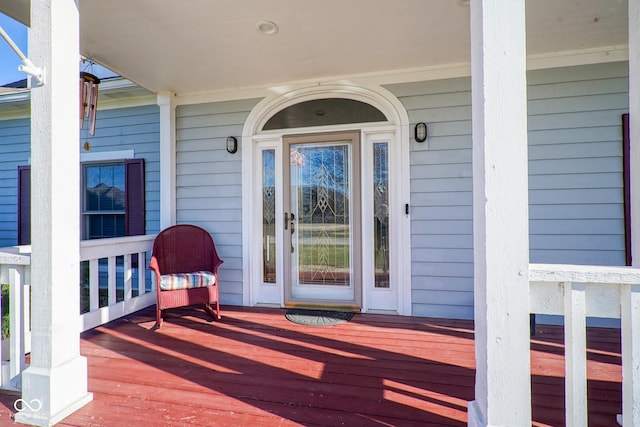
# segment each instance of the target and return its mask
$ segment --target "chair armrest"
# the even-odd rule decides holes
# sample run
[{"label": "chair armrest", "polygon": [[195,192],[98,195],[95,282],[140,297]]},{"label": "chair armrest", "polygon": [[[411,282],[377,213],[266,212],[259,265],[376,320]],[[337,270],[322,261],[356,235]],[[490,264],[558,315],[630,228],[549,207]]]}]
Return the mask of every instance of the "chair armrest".
[{"label": "chair armrest", "polygon": [[218,267],[224,262],[223,260],[217,257],[214,260],[213,273],[217,275],[218,271]]},{"label": "chair armrest", "polygon": [[151,256],[150,262],[148,268],[154,272],[156,280],[156,288],[157,292],[160,292],[161,275],[157,259],[155,256]]}]

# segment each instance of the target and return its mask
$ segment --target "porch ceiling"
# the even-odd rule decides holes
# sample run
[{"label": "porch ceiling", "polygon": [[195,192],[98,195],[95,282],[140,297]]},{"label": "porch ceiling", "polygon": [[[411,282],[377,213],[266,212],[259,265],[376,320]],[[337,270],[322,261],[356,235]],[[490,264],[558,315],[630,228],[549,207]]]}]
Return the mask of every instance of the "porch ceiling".
[{"label": "porch ceiling", "polygon": [[[470,62],[469,33],[469,7],[459,5],[459,0],[326,0],[315,2],[292,0],[187,0],[178,2],[171,0],[80,0],[82,53],[154,92],[169,90],[181,94],[281,83],[293,80],[321,79],[327,77]],[[627,0],[528,0],[527,5],[527,44],[529,55],[627,44]],[[274,36],[257,33],[256,23],[263,20],[274,21],[280,29]],[[8,12],[11,5],[26,1],[0,2],[0,9]],[[11,11],[15,17],[20,12]]]}]

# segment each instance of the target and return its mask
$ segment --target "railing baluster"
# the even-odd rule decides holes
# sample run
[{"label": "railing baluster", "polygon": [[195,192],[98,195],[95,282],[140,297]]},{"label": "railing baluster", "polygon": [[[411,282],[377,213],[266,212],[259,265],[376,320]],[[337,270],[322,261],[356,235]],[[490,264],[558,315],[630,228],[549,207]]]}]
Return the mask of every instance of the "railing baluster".
[{"label": "railing baluster", "polygon": [[587,426],[587,387],[586,364],[586,308],[585,285],[580,283],[568,283],[564,284],[565,293],[564,298],[565,324],[564,328],[565,344],[565,365],[566,369],[565,382],[566,424],[572,426]]},{"label": "railing baluster", "polygon": [[124,291],[124,301],[129,301],[132,297],[132,264],[131,260],[132,256],[131,254],[124,254],[124,281],[123,285]]},{"label": "railing baluster", "polygon": [[139,252],[138,255],[138,294],[139,296],[143,295],[146,291],[146,252]]},{"label": "railing baluster", "polygon": [[637,328],[640,327],[640,285],[623,285],[621,293],[621,313],[622,321],[621,325],[622,345],[622,367],[623,389],[623,403],[622,424],[624,427],[631,426],[640,426],[640,339],[637,329],[634,335],[633,327]]},{"label": "railing baluster", "polygon": [[22,281],[24,270],[23,266],[9,266],[9,272],[10,300],[9,304],[10,312],[10,352],[9,379],[11,388],[20,388],[18,380],[20,374],[25,367],[25,362],[24,339],[23,335],[24,327],[23,305],[24,291]]},{"label": "railing baluster", "polygon": [[[24,352],[26,354],[31,352],[31,297],[30,274],[30,266],[26,266],[24,277],[22,281],[23,297],[22,299],[23,303],[23,323],[24,327],[23,332]],[[26,358],[23,358],[23,367],[26,367]]]},{"label": "railing baluster", "polygon": [[116,256],[109,256],[108,259],[108,305],[110,306],[116,303]]},{"label": "railing baluster", "polygon": [[89,278],[89,295],[90,307],[89,311],[96,311],[99,307],[99,259],[90,259],[89,262],[89,269],[90,273]]}]

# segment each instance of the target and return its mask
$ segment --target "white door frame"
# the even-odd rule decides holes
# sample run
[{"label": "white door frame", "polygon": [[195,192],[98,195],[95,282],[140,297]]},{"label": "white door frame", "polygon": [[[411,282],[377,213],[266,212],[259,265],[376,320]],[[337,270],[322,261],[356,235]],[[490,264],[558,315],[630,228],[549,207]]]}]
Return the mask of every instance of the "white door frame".
[{"label": "white door frame", "polygon": [[[399,172],[395,185],[390,190],[394,196],[396,206],[394,208],[402,211],[395,226],[390,232],[394,233],[396,243],[393,248],[391,261],[397,265],[394,281],[398,288],[398,297],[397,312],[402,315],[411,315],[411,276],[410,227],[408,214],[404,214],[404,206],[408,205],[410,196],[409,185],[409,120],[405,108],[392,93],[381,87],[364,87],[347,84],[328,84],[294,89],[264,99],[253,108],[246,121],[243,129],[241,145],[242,160],[243,288],[243,305],[252,306],[258,302],[258,284],[261,274],[261,250],[259,245],[262,240],[255,237],[262,236],[262,231],[254,219],[260,204],[252,194],[252,189],[261,184],[260,177],[255,168],[260,145],[266,144],[276,150],[276,158],[281,158],[282,131],[260,131],[268,119],[284,108],[305,101],[327,98],[344,98],[364,102],[380,110],[388,119],[388,124],[357,124],[291,129],[286,129],[286,133],[311,133],[342,130],[358,128],[362,129],[362,138],[378,134],[393,134],[393,145],[395,168]],[[280,300],[270,302],[275,306],[284,306],[284,293],[281,292]],[[368,311],[367,295],[363,294],[363,311]],[[277,275],[282,278],[281,261],[277,268]],[[276,208],[276,217],[282,218],[281,208]]]}]

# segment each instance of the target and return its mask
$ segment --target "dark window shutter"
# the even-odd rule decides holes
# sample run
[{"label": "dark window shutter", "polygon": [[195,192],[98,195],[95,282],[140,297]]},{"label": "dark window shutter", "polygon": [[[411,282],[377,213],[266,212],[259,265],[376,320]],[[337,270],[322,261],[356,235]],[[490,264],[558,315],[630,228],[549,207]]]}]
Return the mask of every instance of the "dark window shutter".
[{"label": "dark window shutter", "polygon": [[624,200],[625,235],[625,242],[626,264],[628,266],[632,265],[631,238],[631,224],[630,177],[630,137],[629,114],[622,114],[622,131],[623,153],[623,178]]},{"label": "dark window shutter", "polygon": [[125,214],[126,219],[125,232],[127,236],[137,235],[141,235],[145,234],[145,207],[144,174],[144,159],[129,159],[125,161],[125,187],[126,191]]},{"label": "dark window shutter", "polygon": [[29,245],[31,241],[30,239],[31,199],[30,195],[31,191],[30,176],[30,166],[19,166],[18,171],[18,245]]}]

